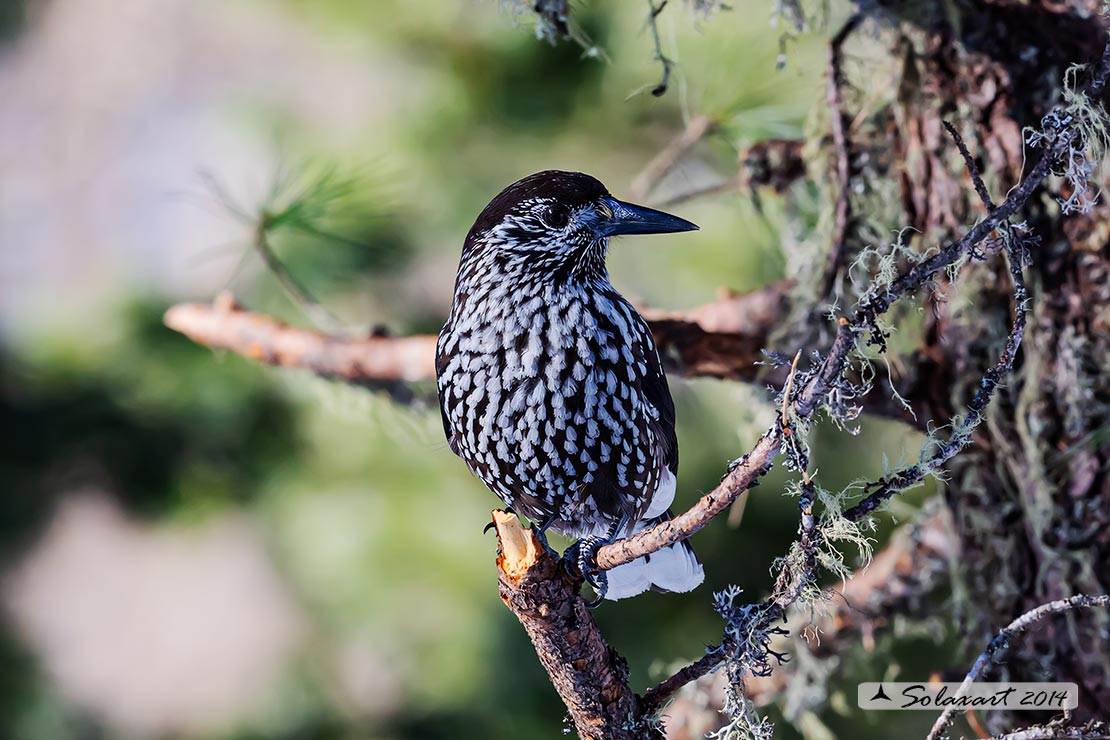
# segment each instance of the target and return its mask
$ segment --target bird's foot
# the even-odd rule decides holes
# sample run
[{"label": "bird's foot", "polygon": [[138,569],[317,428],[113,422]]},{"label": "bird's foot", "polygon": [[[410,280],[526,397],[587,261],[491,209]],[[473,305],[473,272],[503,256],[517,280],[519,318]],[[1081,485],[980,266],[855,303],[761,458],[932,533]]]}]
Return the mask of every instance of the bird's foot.
[{"label": "bird's foot", "polygon": [[607,589],[607,573],[596,566],[596,558],[598,550],[612,539],[608,536],[590,536],[580,539],[567,548],[563,555],[564,563],[572,563],[578,570],[596,594],[595,599],[587,602],[587,606],[592,609],[600,605],[605,596]]},{"label": "bird's foot", "polygon": [[557,561],[561,559],[558,552],[553,549],[550,545],[547,538],[546,532],[551,522],[550,518],[548,520],[539,523],[533,522],[531,528],[535,537],[541,544],[548,555]]}]

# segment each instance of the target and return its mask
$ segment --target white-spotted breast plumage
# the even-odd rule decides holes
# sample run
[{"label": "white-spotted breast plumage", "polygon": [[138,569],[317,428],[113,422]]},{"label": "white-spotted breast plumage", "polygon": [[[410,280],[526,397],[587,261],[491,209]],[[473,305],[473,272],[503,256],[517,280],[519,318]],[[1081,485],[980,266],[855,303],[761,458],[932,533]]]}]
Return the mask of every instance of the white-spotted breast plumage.
[{"label": "white-spotted breast plumage", "polygon": [[[541,526],[577,538],[597,538],[633,532],[668,516],[674,495],[678,458],[674,405],[648,322],[612,287],[604,264],[610,236],[693,230],[695,225],[665,213],[617,201],[597,179],[580,173],[545,171],[526,177],[505,189],[486,206],[465,239],[450,315],[439,337],[436,359],[437,384],[445,433],[451,448],[507,506]],[[702,568],[685,542],[608,571],[606,598],[618,599],[647,591],[689,591],[703,580]]]}]

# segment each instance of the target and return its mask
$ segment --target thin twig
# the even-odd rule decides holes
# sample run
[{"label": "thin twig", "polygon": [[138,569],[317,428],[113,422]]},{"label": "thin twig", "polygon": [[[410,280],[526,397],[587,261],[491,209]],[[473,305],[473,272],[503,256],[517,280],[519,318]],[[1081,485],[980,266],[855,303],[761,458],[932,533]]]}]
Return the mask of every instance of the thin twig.
[{"label": "thin twig", "polygon": [[[1061,614],[1077,609],[1110,606],[1110,595],[1093,596],[1079,594],[1066,599],[1058,600],[1039,606],[1023,614],[997,633],[986,649],[977,659],[965,677],[955,698],[964,696],[970,685],[982,675],[989,665],[1008,649],[1013,638],[1047,616]],[[936,721],[926,740],[938,740],[951,724],[958,710],[955,705],[950,705]]]},{"label": "thin twig", "polygon": [[640,200],[647,196],[658,184],[677,164],[688,151],[712,131],[716,125],[714,119],[705,115],[698,115],[691,119],[679,133],[657,154],[650,160],[633,180],[629,188],[628,197],[633,200]]},{"label": "thin twig", "polygon": [[662,66],[662,75],[658,84],[651,90],[651,94],[656,97],[660,97],[665,94],[669,86],[673,63],[663,52],[657,21],[658,17],[667,5],[668,0],[663,0],[657,7],[653,0],[647,0],[649,10],[648,23],[652,35],[654,46],[654,57]]},{"label": "thin twig", "polygon": [[720,664],[721,660],[718,654],[721,649],[717,646],[712,646],[707,649],[707,654],[698,660],[682,668],[666,679],[647,691],[642,698],[641,704],[646,715],[656,714],[678,690],[688,683],[696,680],[709,673]]},{"label": "thin twig", "polygon": [[928,460],[888,475],[864,489],[868,492],[863,499],[843,513],[848,521],[858,521],[896,494],[920,482],[970,444],[973,431],[982,421],[994,393],[1003,379],[1011,373],[1024,335],[1027,314],[1026,307],[1027,292],[1022,272],[1023,266],[1022,246],[1011,243],[1008,255],[1009,266],[1013,287],[1013,318],[1010,331],[1002,352],[995,365],[986,372],[979,383],[977,392],[969,404],[966,417],[951,439],[940,447]]},{"label": "thin twig", "polygon": [[855,345],[858,328],[851,325],[847,318],[841,317],[837,320],[837,332],[832,345],[820,368],[800,394],[795,403],[796,413],[803,418],[808,418],[828,392],[835,380],[840,377],[847,363],[849,354]]},{"label": "thin twig", "polygon": [[802,566],[799,573],[792,573],[789,565],[784,565],[776,580],[776,592],[772,597],[781,610],[783,614],[796,602],[800,599],[807,585],[811,584],[815,577],[818,539],[821,535],[817,528],[813,508],[816,497],[815,486],[807,471],[802,470],[803,479],[798,502],[800,517],[798,535],[798,544],[803,556]]},{"label": "thin twig", "polygon": [[784,387],[780,415],[781,426],[785,428],[789,426],[788,414],[789,404],[799,361],[801,356],[801,349],[794,356],[786,383]]},{"label": "thin twig", "polygon": [[943,120],[942,123],[954,141],[964,161],[965,166],[972,180],[975,189],[988,214],[994,211],[995,206],[983,181],[976,164],[962,137],[956,128],[948,120]]},{"label": "thin twig", "polygon": [[862,15],[857,13],[850,18],[828,44],[827,62],[826,100],[829,108],[836,165],[836,200],[832,239],[823,274],[820,297],[825,298],[831,294],[838,271],[851,213],[850,186],[850,150],[844,122],[843,102],[841,93],[842,75],[840,54],[842,46],[850,34],[862,21]]},{"label": "thin twig", "polygon": [[733,463],[720,485],[700,498],[691,508],[669,520],[600,548],[596,557],[598,568],[608,570],[688,538],[705,526],[718,514],[727,509],[740,494],[752,487],[768,472],[779,449],[781,434],[776,427],[767,431],[748,454]]},{"label": "thin twig", "polygon": [[726,193],[739,192],[743,186],[744,178],[738,175],[707,186],[696,188],[673,195],[659,202],[657,207],[666,208],[685,203],[702,198]]}]

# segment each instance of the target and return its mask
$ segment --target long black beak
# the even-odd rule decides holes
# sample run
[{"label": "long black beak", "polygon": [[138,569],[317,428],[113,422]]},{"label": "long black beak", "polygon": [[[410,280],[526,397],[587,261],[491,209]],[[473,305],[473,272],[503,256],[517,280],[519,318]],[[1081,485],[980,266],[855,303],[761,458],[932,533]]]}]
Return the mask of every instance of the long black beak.
[{"label": "long black beak", "polygon": [[696,230],[700,227],[689,221],[654,209],[620,201],[614,198],[607,197],[602,199],[602,212],[607,207],[612,215],[600,221],[595,227],[595,233],[604,237],[628,234],[647,234],[680,232]]}]

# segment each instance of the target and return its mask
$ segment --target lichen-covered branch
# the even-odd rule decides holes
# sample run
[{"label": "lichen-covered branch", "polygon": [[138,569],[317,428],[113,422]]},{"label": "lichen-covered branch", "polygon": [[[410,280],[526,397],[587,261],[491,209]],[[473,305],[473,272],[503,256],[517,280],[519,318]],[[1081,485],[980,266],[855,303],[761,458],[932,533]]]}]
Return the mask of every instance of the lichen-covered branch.
[{"label": "lichen-covered branch", "polygon": [[[806,633],[820,636],[808,640],[799,635],[789,637],[791,651],[805,650],[815,660],[837,655],[862,643],[865,649],[873,651],[876,638],[896,616],[924,616],[920,611],[930,595],[948,585],[958,543],[950,513],[942,506],[930,506],[917,521],[897,531],[885,547],[847,579],[831,588],[825,609],[819,612]],[[673,738],[682,733],[685,722],[715,729],[721,727],[720,706],[716,701],[700,707],[686,701],[683,686],[706,675],[717,664],[707,655],[679,670],[644,694],[644,707],[661,710],[666,706],[668,736]],[[743,679],[745,696],[760,707],[775,701],[796,677],[798,661],[793,661],[768,676],[748,676]],[[723,689],[723,677],[713,679],[701,689],[715,696]],[[794,608],[789,612],[788,621],[814,619],[814,615]]]},{"label": "lichen-covered branch", "polygon": [[[805,419],[814,411],[817,402],[844,371],[857,332],[868,330],[880,341],[885,341],[877,321],[900,297],[924,285],[933,275],[964,258],[982,243],[1029,199],[1046,175],[1053,160],[1063,152],[1062,145],[1056,144],[988,218],[930,258],[919,263],[893,282],[889,288],[868,293],[858,302],[850,320],[842,319],[833,349],[798,400],[797,412]],[[717,488],[704,496],[690,509],[670,520],[601,548],[598,553],[598,565],[604,569],[615,567],[688,537],[698,531],[769,470],[779,450],[780,430],[773,427],[763,435],[752,450],[735,464]],[[1022,305],[1025,299],[1023,286],[1012,334],[1005,353],[994,370],[988,373],[989,384],[981,388],[969,408],[977,423],[998,382],[1011,367],[1024,327]],[[883,481],[852,513],[856,519],[872,511],[896,490],[904,490],[899,481]],[[951,458],[959,449],[945,449],[937,453],[937,464]],[[1021,286],[1020,263],[1012,261],[1016,284]],[[906,475],[923,477],[927,470],[909,470]]]},{"label": "lichen-covered branch", "polygon": [[[924,286],[935,274],[969,257],[982,257],[987,241],[995,232],[1008,253],[1013,287],[1014,313],[1011,329],[997,363],[985,373],[963,419],[949,442],[942,444],[928,460],[877,482],[862,501],[845,513],[843,519],[853,522],[871,513],[881,503],[953,457],[970,443],[971,432],[979,425],[999,383],[1010,374],[1024,334],[1026,292],[1022,273],[1031,241],[1010,220],[1038,188],[1046,175],[1074,156],[1074,146],[1083,122],[1050,113],[1045,119],[1057,122],[1040,160],[997,208],[993,205],[965,147],[960,147],[978,192],[988,212],[987,218],[930,258],[919,261],[899,277],[864,294],[847,319],[840,319],[836,343],[818,370],[813,372],[794,403],[796,418],[803,422],[826,392],[842,375],[858,332],[871,331],[871,342],[886,350],[886,336],[877,321],[900,297]],[[760,604],[734,604],[737,592],[727,591],[717,595],[717,609],[727,621],[723,643],[709,649],[704,657],[666,681],[651,697],[656,704],[682,681],[693,680],[722,663],[728,664],[733,708],[736,722],[748,722],[741,714],[747,700],[739,693],[743,674],[765,675],[770,673],[769,659],[780,657],[768,646],[777,621],[800,597],[806,587],[790,569],[799,564],[799,558],[783,557],[774,593]],[[791,399],[789,383],[783,394],[784,410],[782,420],[764,434],[751,454],[741,459],[719,487],[674,519],[602,548],[597,555],[600,567],[612,567],[650,553],[704,527],[710,519],[726,507],[719,502],[750,488],[770,467],[784,442],[793,442],[786,409]],[[811,483],[807,474],[808,458],[802,445],[786,444],[790,465],[803,474],[803,503]],[[797,546],[803,563],[809,563],[818,537],[806,536],[805,506]],[[1103,67],[1094,72],[1092,90],[1110,75],[1110,42],[1103,56]]]}]

